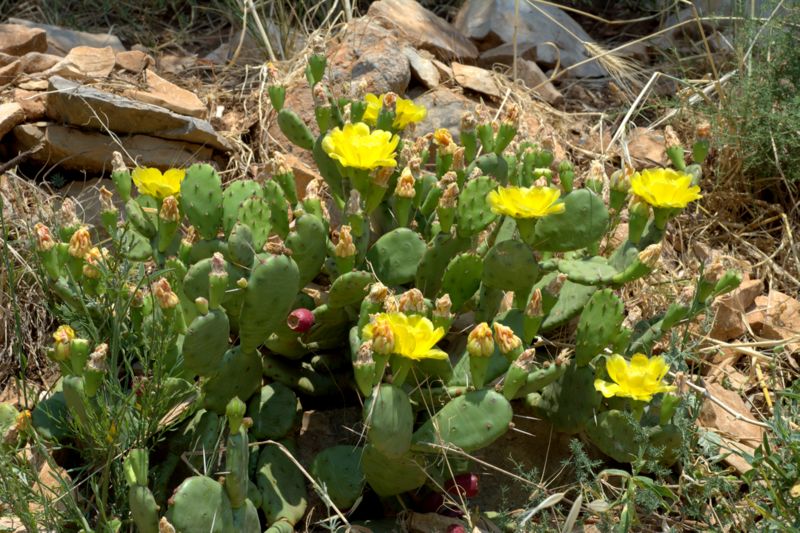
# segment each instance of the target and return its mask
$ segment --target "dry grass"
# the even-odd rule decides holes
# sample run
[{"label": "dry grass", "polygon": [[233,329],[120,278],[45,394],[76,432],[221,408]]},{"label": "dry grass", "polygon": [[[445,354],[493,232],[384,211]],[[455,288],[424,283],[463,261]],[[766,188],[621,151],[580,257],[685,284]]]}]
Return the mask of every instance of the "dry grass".
[{"label": "dry grass", "polygon": [[53,218],[53,197],[35,184],[18,176],[13,171],[0,175],[0,195],[3,212],[3,225],[0,246],[3,264],[0,270],[0,390],[10,377],[22,373],[37,382],[45,379],[54,371],[44,355],[44,346],[48,342],[53,319],[48,310],[47,297],[38,282],[38,277],[34,271],[36,260],[32,257],[29,238],[31,226],[38,221],[47,221]]}]

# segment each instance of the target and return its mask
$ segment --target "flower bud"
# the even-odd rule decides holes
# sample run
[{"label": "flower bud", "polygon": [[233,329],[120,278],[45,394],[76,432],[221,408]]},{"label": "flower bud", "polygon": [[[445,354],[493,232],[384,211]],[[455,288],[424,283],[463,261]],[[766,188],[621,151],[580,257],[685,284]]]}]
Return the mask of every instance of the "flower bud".
[{"label": "flower bud", "polygon": [[394,334],[389,323],[382,320],[380,320],[372,325],[372,348],[375,353],[382,355],[389,355],[394,351],[395,341]]},{"label": "flower bud", "polygon": [[74,330],[68,325],[60,325],[53,335],[54,343],[53,358],[58,361],[64,361],[69,357],[71,349],[71,342],[76,336]]},{"label": "flower bud", "polygon": [[486,322],[482,322],[475,327],[468,335],[467,350],[471,357],[490,357],[494,352],[494,342],[491,329]]},{"label": "flower bud", "polygon": [[453,159],[451,167],[454,171],[459,171],[464,170],[465,166],[465,148],[460,146],[454,150],[453,155]]},{"label": "flower bud", "polygon": [[85,263],[82,270],[84,276],[91,279],[97,279],[100,275],[99,265],[103,264],[108,258],[108,250],[104,248],[102,250],[97,247],[92,247],[84,257]]},{"label": "flower bud", "polygon": [[88,229],[85,227],[81,227],[73,234],[69,242],[68,253],[75,258],[83,258],[92,248],[91,238]]},{"label": "flower bud", "polygon": [[703,121],[697,125],[695,132],[697,139],[708,139],[711,135],[711,124],[707,121]]},{"label": "flower bud", "polygon": [[61,205],[59,216],[61,226],[66,227],[73,227],[79,225],[80,221],[77,216],[74,201],[70,198],[65,198]]}]

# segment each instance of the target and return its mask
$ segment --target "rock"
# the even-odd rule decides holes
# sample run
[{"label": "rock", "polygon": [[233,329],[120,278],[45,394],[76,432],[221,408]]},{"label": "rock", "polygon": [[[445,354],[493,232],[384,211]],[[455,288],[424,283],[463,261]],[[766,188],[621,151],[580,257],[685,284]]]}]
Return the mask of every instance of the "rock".
[{"label": "rock", "polygon": [[34,74],[48,70],[58,63],[62,58],[58,56],[50,54],[38,52],[29,52],[20,58],[22,71],[28,74]]},{"label": "rock", "polygon": [[[551,104],[556,104],[563,101],[563,95],[557,90],[548,77],[535,62],[536,56],[536,46],[531,43],[523,43],[517,47],[517,77],[529,88],[534,90],[542,99]],[[492,69],[497,63],[511,68],[508,77],[512,76],[514,57],[513,43],[506,43],[482,52],[479,58],[479,65],[485,68]]]},{"label": "rock", "polygon": [[0,85],[4,85],[13,83],[22,72],[22,63],[18,60],[16,60],[11,63],[7,65],[0,68]]},{"label": "rock", "polygon": [[477,59],[478,51],[474,44],[450,24],[422,6],[415,0],[380,0],[371,4],[368,11],[368,15],[374,18],[387,27],[393,27],[400,31],[402,36],[416,47],[428,50],[446,62],[454,59],[467,60]]},{"label": "rock", "polygon": [[32,154],[31,160],[48,165],[57,165],[66,170],[84,171],[88,173],[103,173],[111,170],[111,158],[113,151],[122,151],[127,154],[139,165],[163,169],[179,167],[210,160],[213,154],[212,149],[200,145],[170,140],[144,135],[136,135],[118,138],[125,150],[120,150],[116,140],[107,135],[98,132],[86,131],[71,127],[52,124],[42,126],[33,124],[22,124],[13,129],[15,145],[20,150],[27,150],[42,142],[43,146]]},{"label": "rock", "polygon": [[440,75],[439,71],[433,62],[430,57],[425,57],[426,52],[420,52],[409,46],[403,47],[403,53],[408,59],[412,75],[423,84],[426,88],[431,89],[439,85],[440,81]]},{"label": "rock", "polygon": [[474,110],[475,103],[463,95],[441,86],[420,96],[415,99],[415,104],[425,106],[427,110],[427,117],[416,126],[416,135],[422,136],[439,128],[447,128],[457,141],[460,137],[460,129],[461,117],[465,112]]},{"label": "rock", "polygon": [[51,119],[70,125],[99,130],[108,129],[116,133],[142,134],[206,146],[226,152],[231,149],[229,142],[214,131],[209,122],[192,117],[183,116],[159,106],[140,102],[121,96],[109,93],[90,87],[84,86],[58,76],[52,76],[49,81],[49,89],[47,99],[47,114]]},{"label": "rock", "polygon": [[[513,62],[514,56],[514,48],[513,43],[505,43],[481,52],[480,56],[478,60],[478,64],[486,68],[491,68],[494,64],[499,63],[510,66]],[[517,58],[536,61],[536,44],[532,43],[518,43],[517,50]]]},{"label": "rock", "polygon": [[663,132],[659,130],[650,130],[646,128],[636,128],[632,130],[628,139],[628,152],[631,156],[634,167],[638,170],[655,166],[667,166],[668,160],[664,144],[664,139]]},{"label": "rock", "polygon": [[147,68],[155,64],[155,60],[150,55],[138,50],[133,50],[129,51],[116,52],[115,58],[116,66],[132,73],[139,74]]},{"label": "rock", "polygon": [[321,175],[317,172],[315,167],[311,166],[293,154],[286,154],[284,157],[285,161],[292,170],[294,174],[297,192],[300,199],[304,198],[306,187],[311,181],[317,178],[321,178]]},{"label": "rock", "polygon": [[160,77],[152,69],[146,69],[145,76],[149,91],[127,90],[122,94],[140,101],[161,106],[181,114],[199,118],[203,118],[207,113],[206,107],[200,99],[192,92],[182,88]]},{"label": "rock", "polygon": [[166,54],[159,57],[157,62],[160,73],[179,74],[193,67],[197,64],[197,57],[191,54],[187,55]]},{"label": "rock", "polygon": [[403,55],[397,53],[403,44],[387,30],[368,18],[362,18],[350,24],[343,40],[328,57],[332,81],[334,84],[341,83],[356,85],[364,81],[367,85],[368,92],[379,94],[391,91],[403,96],[408,86],[411,75],[409,60]]},{"label": "rock", "polygon": [[[800,352],[800,301],[776,290],[771,290],[767,296],[759,296],[755,298],[756,309],[747,315],[748,322],[755,333],[768,339],[788,341],[785,348],[790,352],[795,353]],[[793,358],[789,357],[789,361],[794,363]]]},{"label": "rock", "polygon": [[[564,11],[552,5],[524,1],[519,3],[519,24],[517,30],[517,44],[536,45],[535,60],[548,68],[555,67],[558,62],[562,68],[570,67],[593,57],[586,47],[594,42],[582,27]],[[484,49],[500,43],[513,43],[515,27],[515,0],[468,0],[458,12],[454,24],[466,37],[483,42]],[[600,77],[609,75],[598,61],[591,61],[574,68],[570,71],[575,77]]]},{"label": "rock", "polygon": [[79,46],[86,46],[99,48],[110,47],[115,51],[124,51],[125,48],[116,36],[108,34],[95,34],[86,32],[70,30],[57,26],[37,23],[23,19],[9,18],[10,23],[21,25],[31,29],[36,29],[46,32],[46,47],[38,51],[64,56],[72,49]]},{"label": "rock", "polygon": [[714,324],[710,333],[713,338],[725,341],[739,337],[747,332],[745,321],[745,312],[752,304],[756,298],[763,290],[763,280],[744,280],[739,288],[720,298],[712,305],[712,311],[714,315]]},{"label": "rock", "polygon": [[517,64],[517,73],[519,78],[528,88],[533,90],[537,94],[546,102],[553,105],[563,102],[564,98],[562,94],[553,84],[547,76],[535,62],[524,59],[520,59]]},{"label": "rock", "polygon": [[[714,430],[724,437],[738,441],[749,446],[758,446],[762,443],[763,428],[737,418],[707,398],[703,404],[698,421],[704,427]],[[707,389],[712,395],[737,413],[750,419],[755,418],[738,393],[728,390],[716,383],[706,383]]]},{"label": "rock", "polygon": [[500,98],[502,94],[499,86],[494,78],[494,73],[481,68],[454,62],[451,65],[456,82],[463,87],[496,98]]},{"label": "rock", "polygon": [[0,52],[14,56],[21,56],[29,52],[45,52],[47,49],[47,37],[44,30],[31,28],[18,24],[0,24]]},{"label": "rock", "polygon": [[89,78],[105,78],[111,73],[116,63],[115,53],[111,47],[99,48],[84,46],[79,46],[74,48],[58,63],[45,73],[50,76],[57,75],[65,78],[82,80]]},{"label": "rock", "polygon": [[0,138],[4,137],[10,131],[25,120],[25,112],[22,107],[22,106],[15,102],[6,103],[0,104]]}]

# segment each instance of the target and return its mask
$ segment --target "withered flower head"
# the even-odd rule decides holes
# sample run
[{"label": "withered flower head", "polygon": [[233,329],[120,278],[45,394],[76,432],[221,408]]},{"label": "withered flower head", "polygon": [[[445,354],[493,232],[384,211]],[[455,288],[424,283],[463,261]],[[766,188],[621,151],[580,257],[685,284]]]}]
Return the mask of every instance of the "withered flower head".
[{"label": "withered flower head", "polygon": [[412,288],[400,295],[398,304],[400,312],[407,314],[418,313],[420,314],[425,312],[425,305],[423,293],[418,289]]},{"label": "withered flower head", "polygon": [[666,126],[664,133],[665,147],[668,149],[677,146],[681,146],[681,142],[678,136],[674,130],[671,126]]},{"label": "withered flower head", "polygon": [[54,240],[49,228],[45,225],[41,223],[36,223],[34,226],[34,231],[36,239],[36,247],[38,251],[43,252],[51,250],[56,244],[55,240]]},{"label": "withered flower head", "polygon": [[409,167],[405,167],[401,173],[400,177],[398,179],[395,191],[395,195],[402,198],[414,198],[416,193],[415,188],[415,179]]},{"label": "withered flower head", "polygon": [[520,339],[514,333],[512,329],[497,322],[493,324],[495,338],[498,344],[501,353],[505,354],[513,351],[519,348],[522,343]]},{"label": "withered flower head", "polygon": [[435,300],[434,311],[433,309],[432,315],[435,317],[445,319],[450,319],[454,316],[451,311],[452,307],[452,302],[449,294],[444,294],[443,296]]},{"label": "withered flower head", "polygon": [[346,215],[355,215],[361,213],[361,197],[359,192],[354,188],[350,192],[345,211]]},{"label": "withered flower head", "polygon": [[458,183],[450,183],[444,190],[439,202],[439,206],[446,209],[456,207],[459,193]]},{"label": "withered flower head", "polygon": [[68,253],[75,258],[83,258],[89,252],[92,247],[91,238],[88,229],[85,227],[81,227],[73,234],[69,242]]},{"label": "withered flower head", "polygon": [[340,258],[348,258],[353,256],[356,254],[356,250],[351,233],[351,227],[348,225],[342,225],[339,229],[339,238],[334,250],[336,256]]},{"label": "withered flower head", "polygon": [[475,129],[477,125],[477,119],[474,113],[470,112],[466,112],[462,114],[461,119],[460,129],[463,131],[470,131]]},{"label": "withered flower head", "polygon": [[372,172],[373,182],[378,186],[383,188],[387,188],[389,180],[394,171],[394,167],[378,167]]},{"label": "withered flower head", "polygon": [[387,297],[389,293],[387,287],[380,282],[374,282],[370,287],[367,297],[368,300],[373,303],[383,303]]},{"label": "withered flower head", "polygon": [[536,288],[533,292],[525,310],[525,314],[529,317],[537,317],[542,316],[543,312],[542,307],[542,293],[540,288]]},{"label": "withered flower head", "polygon": [[159,214],[160,219],[166,222],[171,222],[176,223],[180,221],[180,215],[178,201],[174,196],[170,195],[170,196],[165,197],[162,203]]},{"label": "withered flower head", "polygon": [[116,208],[113,202],[113,191],[108,190],[105,186],[101,186],[99,190],[99,201],[101,208],[102,212],[116,211]]},{"label": "withered flower head", "polygon": [[160,308],[166,310],[175,308],[179,302],[178,296],[173,292],[167,279],[163,277],[152,284],[151,289],[154,296]]},{"label": "withered flower head", "polygon": [[651,269],[655,268],[660,259],[662,251],[662,245],[660,242],[648,246],[638,254],[639,261]]}]

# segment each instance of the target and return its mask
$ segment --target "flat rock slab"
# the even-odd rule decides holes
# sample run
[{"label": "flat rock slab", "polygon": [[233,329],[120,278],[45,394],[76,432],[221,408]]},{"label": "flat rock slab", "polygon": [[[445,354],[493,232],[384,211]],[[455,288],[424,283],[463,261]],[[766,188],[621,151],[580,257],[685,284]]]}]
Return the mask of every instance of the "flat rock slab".
[{"label": "flat rock slab", "polygon": [[422,83],[427,89],[432,89],[438,86],[440,82],[440,74],[439,70],[435,65],[430,57],[427,57],[423,54],[430,54],[427,52],[422,52],[418,51],[412,47],[408,46],[403,48],[403,53],[409,61],[412,75]]},{"label": "flat rock slab", "polygon": [[125,47],[116,36],[109,34],[99,34],[70,30],[58,26],[38,23],[23,19],[9,18],[7,22],[46,32],[46,40],[47,46],[38,51],[64,56],[77,46],[88,46],[100,48],[108,46],[115,51],[124,51]]},{"label": "flat rock slab", "polygon": [[456,82],[463,87],[483,94],[497,98],[501,98],[501,90],[495,78],[493,72],[481,68],[454,62],[451,65]]},{"label": "flat rock slab", "polygon": [[111,47],[98,48],[86,46],[79,46],[74,48],[61,60],[45,73],[50,76],[55,75],[67,78],[80,80],[92,78],[104,78],[109,76],[116,64],[115,53]]},{"label": "flat rock slab", "polygon": [[[86,131],[71,127],[52,124],[42,126],[31,124],[22,124],[13,129],[14,142],[19,150],[27,150],[41,143],[42,147],[32,154],[31,159],[44,165],[56,165],[64,169],[100,173],[110,171],[113,151],[120,151],[117,142],[109,136],[98,132]],[[164,170],[171,167],[184,167],[197,162],[210,160],[213,154],[210,148],[178,141],[171,141],[145,135],[135,135],[118,139],[123,144],[124,152],[130,155],[139,166],[156,167]]]},{"label": "flat rock slab", "polygon": [[402,43],[394,35],[371,18],[364,17],[350,23],[341,43],[328,55],[332,82],[354,86],[365,83],[369,93],[382,94],[390,91],[402,96],[407,89],[411,76],[409,61],[405,55],[399,53]]},{"label": "flat rock slab", "polygon": [[226,152],[232,150],[229,142],[219,135],[207,121],[182,115],[156,105],[141,102],[79,84],[55,75],[49,81],[47,104],[47,114],[52,120],[71,125],[103,131],[107,129],[116,133],[141,134],[205,146]]},{"label": "flat rock slab", "polygon": [[416,126],[416,135],[421,136],[441,128],[447,128],[457,142],[460,137],[460,128],[461,118],[464,113],[475,109],[475,102],[462,95],[444,87],[440,86],[414,99],[416,104],[425,106],[427,110],[427,117]]},{"label": "flat rock slab", "polygon": [[14,56],[21,56],[29,52],[45,52],[47,49],[47,40],[45,31],[41,29],[31,28],[18,24],[0,24],[0,52]]},{"label": "flat rock slab", "polygon": [[21,105],[15,102],[0,104],[0,139],[14,128],[25,120],[25,112]]},{"label": "flat rock slab", "polygon": [[444,60],[460,59],[465,60],[473,60],[477,58],[478,51],[475,45],[457,29],[446,21],[423,7],[415,0],[380,0],[371,4],[368,11],[368,15],[378,20],[381,24],[398,29],[404,38],[417,47],[428,50]]},{"label": "flat rock slab", "polygon": [[171,110],[182,115],[186,115],[202,119],[206,114],[207,110],[205,105],[195,94],[172,83],[159,76],[152,69],[147,69],[145,75],[148,91],[134,90],[125,91],[125,95],[140,101],[157,105]]},{"label": "flat rock slab", "polygon": [[601,77],[608,74],[599,61],[585,61],[593,57],[586,46],[594,42],[587,32],[571,17],[564,11],[554,6],[543,3],[521,1],[519,7],[519,25],[515,24],[515,0],[467,0],[459,11],[453,25],[467,37],[475,40],[496,43],[498,39],[504,43],[512,43],[516,26],[518,47],[526,47],[530,44],[536,45],[535,58],[538,63],[553,66],[558,63],[562,67],[576,66],[571,71],[575,77]]}]

